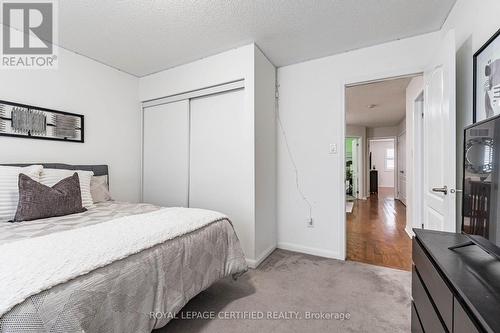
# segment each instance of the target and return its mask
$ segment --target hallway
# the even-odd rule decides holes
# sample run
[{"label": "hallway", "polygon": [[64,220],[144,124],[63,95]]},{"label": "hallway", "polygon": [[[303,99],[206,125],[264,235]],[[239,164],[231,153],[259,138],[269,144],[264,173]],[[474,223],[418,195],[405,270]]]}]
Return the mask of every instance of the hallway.
[{"label": "hallway", "polygon": [[347,260],[349,260],[410,271],[411,269],[411,240],[405,230],[406,220],[406,207],[399,201],[394,199],[394,192],[393,188],[379,188],[378,196],[373,194],[366,200],[356,200],[354,206],[352,213],[347,213]]}]

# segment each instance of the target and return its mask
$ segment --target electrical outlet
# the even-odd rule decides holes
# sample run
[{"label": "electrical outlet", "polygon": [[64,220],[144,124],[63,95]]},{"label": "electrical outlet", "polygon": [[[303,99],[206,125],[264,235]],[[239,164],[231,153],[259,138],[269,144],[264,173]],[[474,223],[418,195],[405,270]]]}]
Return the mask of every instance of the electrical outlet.
[{"label": "electrical outlet", "polygon": [[310,218],[306,218],[306,223],[307,227],[312,228],[314,227],[314,225],[312,217]]}]

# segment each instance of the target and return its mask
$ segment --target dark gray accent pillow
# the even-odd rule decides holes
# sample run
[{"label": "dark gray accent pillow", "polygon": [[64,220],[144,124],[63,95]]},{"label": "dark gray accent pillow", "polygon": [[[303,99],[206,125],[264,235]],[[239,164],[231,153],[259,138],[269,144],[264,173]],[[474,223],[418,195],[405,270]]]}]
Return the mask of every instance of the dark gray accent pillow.
[{"label": "dark gray accent pillow", "polygon": [[75,172],[73,175],[58,182],[53,187],[49,187],[40,183],[21,173],[19,176],[19,201],[15,217],[13,222],[27,221],[44,218],[62,216],[87,211],[82,205],[81,193],[78,174]]}]

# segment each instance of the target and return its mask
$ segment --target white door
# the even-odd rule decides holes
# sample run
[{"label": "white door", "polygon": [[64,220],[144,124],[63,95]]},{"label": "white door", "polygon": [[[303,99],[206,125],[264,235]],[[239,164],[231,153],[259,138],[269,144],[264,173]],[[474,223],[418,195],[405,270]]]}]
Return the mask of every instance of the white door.
[{"label": "white door", "polygon": [[355,139],[351,141],[352,147],[352,164],[351,168],[352,176],[353,195],[354,197],[359,199],[359,181],[358,176],[359,178],[358,165],[358,139]]},{"label": "white door", "polygon": [[143,165],[143,202],[164,206],[188,206],[189,141],[189,100],[177,102],[144,108]]},{"label": "white door", "polygon": [[253,175],[253,137],[247,124],[252,118],[245,109],[244,102],[244,89],[230,92],[193,99],[190,106],[191,116],[190,186],[189,203],[190,207],[208,209],[222,212],[231,218],[237,233],[241,240],[244,252],[249,256],[253,250],[248,246],[254,241],[248,237],[253,234],[252,222],[247,218],[253,214],[252,197],[254,192]]},{"label": "white door", "polygon": [[453,29],[446,36],[441,43],[433,60],[424,74],[425,86],[424,95],[424,129],[425,133],[424,142],[424,187],[423,191],[424,201],[423,213],[424,217],[424,228],[443,231],[455,232],[456,228],[456,201],[455,191],[456,175],[456,139],[455,80],[455,35]]},{"label": "white door", "polygon": [[404,204],[406,205],[406,189],[407,185],[406,172],[406,134],[404,131],[398,138],[397,147],[398,169],[398,180],[397,185],[398,183],[397,189],[398,193],[397,194],[398,199]]}]

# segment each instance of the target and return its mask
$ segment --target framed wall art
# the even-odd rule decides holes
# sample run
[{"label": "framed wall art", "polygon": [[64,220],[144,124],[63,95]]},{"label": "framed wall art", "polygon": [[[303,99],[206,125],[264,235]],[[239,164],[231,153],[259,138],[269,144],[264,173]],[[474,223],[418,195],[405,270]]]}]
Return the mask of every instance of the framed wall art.
[{"label": "framed wall art", "polygon": [[496,115],[500,114],[500,30],[492,37],[475,53],[473,58],[474,64],[474,71],[473,112],[473,123],[481,121]]},{"label": "framed wall art", "polygon": [[84,116],[67,112],[48,109],[40,107],[10,102],[0,100],[0,136],[19,137],[24,138],[50,140],[54,140],[84,143]]}]

